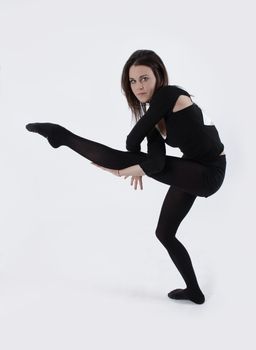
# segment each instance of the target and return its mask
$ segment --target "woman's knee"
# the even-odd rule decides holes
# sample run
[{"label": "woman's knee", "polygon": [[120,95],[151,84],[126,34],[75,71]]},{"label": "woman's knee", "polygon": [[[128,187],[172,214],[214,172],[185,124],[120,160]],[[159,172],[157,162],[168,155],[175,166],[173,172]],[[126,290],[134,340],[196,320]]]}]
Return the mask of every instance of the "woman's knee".
[{"label": "woman's knee", "polygon": [[174,237],[176,233],[176,230],[167,229],[169,230],[162,229],[158,227],[157,227],[155,231],[155,234],[158,240],[165,246],[169,246],[171,241]]}]

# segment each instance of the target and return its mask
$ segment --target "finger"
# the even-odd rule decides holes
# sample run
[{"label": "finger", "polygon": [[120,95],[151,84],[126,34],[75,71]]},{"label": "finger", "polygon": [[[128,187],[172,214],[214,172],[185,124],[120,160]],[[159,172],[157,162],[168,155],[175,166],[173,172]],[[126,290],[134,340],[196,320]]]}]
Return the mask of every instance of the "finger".
[{"label": "finger", "polygon": [[140,177],[139,182],[140,182],[140,186],[141,190],[143,190],[142,177]]},{"label": "finger", "polygon": [[139,176],[137,176],[136,181],[136,190],[138,186],[139,182],[140,183],[139,179],[140,180]]}]

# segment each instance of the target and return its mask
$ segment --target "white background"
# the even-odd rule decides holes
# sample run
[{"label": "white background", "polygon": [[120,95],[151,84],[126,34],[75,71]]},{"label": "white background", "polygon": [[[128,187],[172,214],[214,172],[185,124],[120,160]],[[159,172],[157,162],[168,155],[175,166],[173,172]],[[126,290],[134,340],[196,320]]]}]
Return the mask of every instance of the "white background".
[{"label": "white background", "polygon": [[[131,1],[40,0],[36,1],[1,0],[0,13],[1,183],[0,282],[0,346],[1,350],[104,349],[188,349],[255,349],[253,326],[255,322],[255,169],[255,36],[253,1]],[[144,191],[130,187],[130,179],[118,178],[91,165],[89,161],[65,146],[54,150],[44,138],[25,129],[28,122],[51,122],[60,124],[79,135],[125,151],[125,139],[132,127],[131,114],[120,86],[121,72],[128,57],[137,49],[152,49],[161,57],[169,73],[170,83],[179,85],[195,96],[194,100],[214,122],[224,143],[227,160],[226,177],[220,191],[208,198],[198,197],[188,215],[181,224],[177,236],[189,251],[202,289],[206,297],[205,305],[197,305],[190,302],[170,300],[166,295],[171,289],[186,287],[165,249],[154,235],[162,202],[169,187],[144,176]],[[176,155],[178,151],[167,146],[169,155]]]}]

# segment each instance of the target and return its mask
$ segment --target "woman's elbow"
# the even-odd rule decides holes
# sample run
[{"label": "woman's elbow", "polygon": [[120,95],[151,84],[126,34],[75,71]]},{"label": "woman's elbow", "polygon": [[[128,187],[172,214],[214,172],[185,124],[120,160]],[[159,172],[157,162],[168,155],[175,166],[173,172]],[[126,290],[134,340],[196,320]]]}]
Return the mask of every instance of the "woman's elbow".
[{"label": "woman's elbow", "polygon": [[127,141],[126,142],[126,148],[128,151],[135,152],[140,152],[141,148],[140,149],[140,145],[135,145]]},{"label": "woman's elbow", "polygon": [[165,158],[162,158],[158,160],[157,165],[156,163],[157,172],[160,172],[164,170],[165,166]]}]

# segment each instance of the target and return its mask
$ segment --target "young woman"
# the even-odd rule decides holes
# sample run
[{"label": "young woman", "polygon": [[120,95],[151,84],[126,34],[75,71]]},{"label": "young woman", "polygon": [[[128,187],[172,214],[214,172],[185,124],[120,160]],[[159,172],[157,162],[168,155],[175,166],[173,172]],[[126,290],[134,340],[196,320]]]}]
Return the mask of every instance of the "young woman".
[{"label": "young woman", "polygon": [[[137,183],[142,190],[142,176],[146,175],[158,181],[170,186],[163,202],[156,230],[156,235],[167,251],[186,283],[186,289],[176,289],[167,294],[169,298],[176,299],[187,299],[197,304],[201,304],[206,300],[200,288],[188,252],[182,244],[176,237],[177,228],[192,206],[197,196],[208,197],[215,193],[221,186],[224,179],[226,167],[226,157],[224,151],[224,146],[221,141],[217,130],[212,122],[204,116],[199,106],[191,100],[191,95],[187,91],[176,85],[169,85],[167,71],[161,59],[153,50],[137,50],[130,56],[123,69],[121,80],[121,86],[133,115],[137,121],[126,140],[126,151],[117,150],[97,142],[78,136],[58,124],[46,123],[31,123],[26,125],[27,130],[38,133],[47,138],[51,146],[55,148],[65,145],[89,160],[95,165],[118,176],[131,177],[131,183],[137,190]],[[166,155],[165,144],[179,148],[183,154],[182,158]],[[147,137],[147,153],[141,152],[140,143]]]}]

